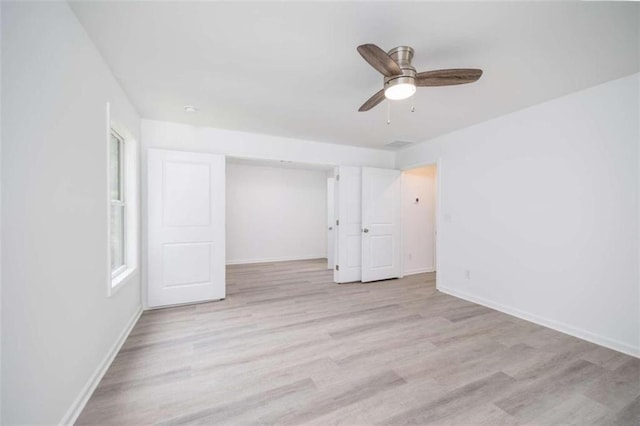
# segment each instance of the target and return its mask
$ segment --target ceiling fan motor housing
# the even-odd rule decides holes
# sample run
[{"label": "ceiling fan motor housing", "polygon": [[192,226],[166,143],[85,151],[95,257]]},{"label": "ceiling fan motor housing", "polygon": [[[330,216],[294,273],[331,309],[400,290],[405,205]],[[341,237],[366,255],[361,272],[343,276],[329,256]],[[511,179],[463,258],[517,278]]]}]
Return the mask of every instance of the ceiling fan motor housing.
[{"label": "ceiling fan motor housing", "polygon": [[416,71],[411,62],[415,51],[410,46],[399,46],[387,52],[389,56],[396,61],[402,71],[402,74],[389,77],[384,77],[384,88],[401,84],[410,84],[415,85]]}]

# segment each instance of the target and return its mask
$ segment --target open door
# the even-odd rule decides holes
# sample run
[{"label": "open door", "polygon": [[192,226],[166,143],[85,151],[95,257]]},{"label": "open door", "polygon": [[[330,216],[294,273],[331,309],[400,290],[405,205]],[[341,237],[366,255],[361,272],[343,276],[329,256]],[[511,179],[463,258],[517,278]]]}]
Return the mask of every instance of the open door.
[{"label": "open door", "polygon": [[370,168],[362,168],[362,187],[361,196],[362,218],[362,264],[361,281],[366,282],[401,277],[401,266],[401,172],[397,170]]},{"label": "open door", "polygon": [[338,206],[337,222],[338,238],[338,252],[334,278],[335,282],[340,283],[352,282],[361,280],[361,242],[362,238],[361,227],[362,214],[361,209],[361,185],[362,179],[360,167],[339,167],[336,183]]},{"label": "open door", "polygon": [[225,157],[220,155],[149,149],[148,157],[148,306],[153,307],[198,302],[225,298]]},{"label": "open door", "polygon": [[335,178],[327,178],[327,251],[327,265],[328,269],[335,269],[335,249],[336,245],[335,238],[337,232],[335,223],[336,219],[335,214]]}]

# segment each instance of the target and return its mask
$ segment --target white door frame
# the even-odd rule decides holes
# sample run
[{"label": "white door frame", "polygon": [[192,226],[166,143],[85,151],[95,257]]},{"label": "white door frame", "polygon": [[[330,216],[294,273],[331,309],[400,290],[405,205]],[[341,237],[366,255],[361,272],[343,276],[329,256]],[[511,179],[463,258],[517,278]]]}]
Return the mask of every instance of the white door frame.
[{"label": "white door frame", "polygon": [[[442,270],[440,266],[440,261],[439,250],[441,246],[441,234],[442,214],[442,205],[441,201],[442,197],[442,190],[443,172],[442,174],[443,161],[441,157],[439,157],[434,161],[430,161],[413,164],[400,168],[401,172],[417,168],[428,166],[436,166],[436,197],[435,228],[436,232],[435,239],[435,246],[434,250],[436,278],[436,289],[438,289],[438,282],[442,282]],[[404,254],[403,252],[402,261],[402,267],[404,271]],[[404,210],[401,213],[401,218],[404,219]]]}]

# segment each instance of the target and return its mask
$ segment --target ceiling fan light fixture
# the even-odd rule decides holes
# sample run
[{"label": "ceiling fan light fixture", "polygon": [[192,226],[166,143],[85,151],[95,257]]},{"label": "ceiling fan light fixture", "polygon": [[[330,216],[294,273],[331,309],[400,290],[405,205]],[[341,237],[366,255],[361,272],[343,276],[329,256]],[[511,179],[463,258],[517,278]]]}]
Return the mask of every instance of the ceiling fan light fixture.
[{"label": "ceiling fan light fixture", "polygon": [[415,94],[417,87],[449,86],[476,82],[482,75],[482,70],[461,68],[427,71],[418,73],[412,63],[414,51],[410,46],[399,46],[386,52],[374,44],[369,43],[358,46],[357,50],[364,60],[381,74],[384,78],[383,88],[378,91],[357,110],[361,112],[370,110],[382,102],[385,98],[391,100],[401,100],[409,98]]},{"label": "ceiling fan light fixture", "polygon": [[384,87],[384,94],[387,99],[392,100],[401,100],[406,99],[414,95],[416,91],[416,87],[415,78],[411,75],[413,70],[404,71],[407,75],[396,76],[389,78],[385,78]]},{"label": "ceiling fan light fixture", "polygon": [[416,87],[415,84],[409,83],[400,83],[398,84],[390,85],[385,89],[384,94],[387,99],[392,100],[401,100],[406,99],[414,95],[416,91]]}]

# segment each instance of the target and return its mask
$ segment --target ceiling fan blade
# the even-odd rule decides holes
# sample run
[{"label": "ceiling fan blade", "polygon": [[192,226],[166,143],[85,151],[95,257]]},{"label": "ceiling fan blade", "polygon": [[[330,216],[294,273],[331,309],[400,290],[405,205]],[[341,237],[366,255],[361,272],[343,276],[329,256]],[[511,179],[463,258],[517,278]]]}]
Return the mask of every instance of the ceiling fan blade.
[{"label": "ceiling fan blade", "polygon": [[367,111],[378,105],[380,103],[385,99],[384,90],[382,89],[376,93],[371,97],[359,108],[359,112],[362,112]]},{"label": "ceiling fan blade", "polygon": [[360,54],[369,64],[386,77],[403,74],[397,62],[393,59],[382,49],[374,44],[365,44],[357,47],[357,49]]},{"label": "ceiling fan blade", "polygon": [[477,81],[482,75],[483,71],[479,69],[445,69],[439,70],[421,72],[416,75],[416,85],[420,87],[433,86],[441,86],[456,85],[470,83]]}]

